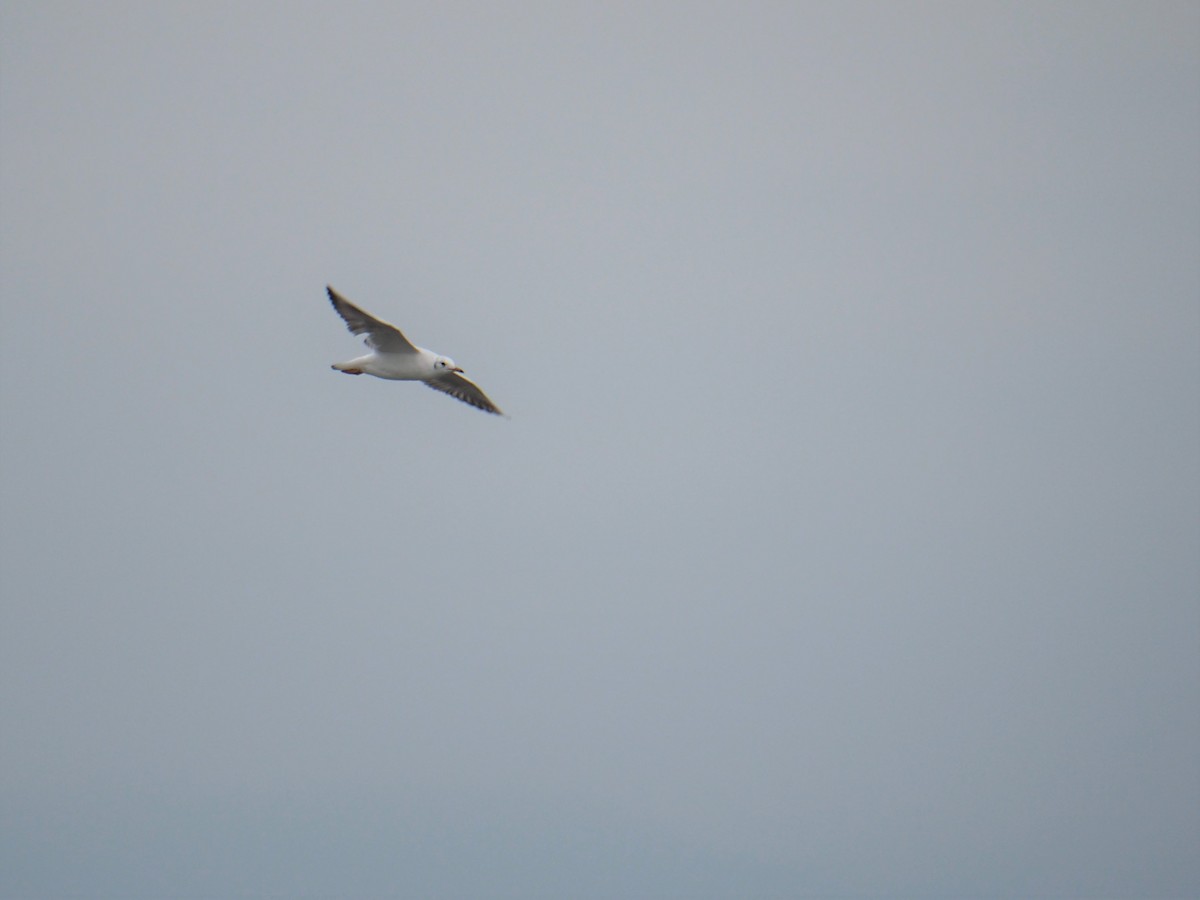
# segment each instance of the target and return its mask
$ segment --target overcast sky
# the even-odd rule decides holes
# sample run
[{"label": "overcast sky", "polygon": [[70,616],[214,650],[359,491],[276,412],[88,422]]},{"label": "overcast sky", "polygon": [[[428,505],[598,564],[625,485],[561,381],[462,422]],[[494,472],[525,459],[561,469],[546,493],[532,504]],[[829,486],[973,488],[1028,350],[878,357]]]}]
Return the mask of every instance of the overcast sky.
[{"label": "overcast sky", "polygon": [[[6,897],[420,897],[1197,896],[1200,892],[1200,33],[1197,3],[11,3],[0,5],[2,624],[0,628],[0,894]],[[325,300],[326,283],[462,366],[512,418],[500,420],[423,387],[331,372],[360,348]]]}]

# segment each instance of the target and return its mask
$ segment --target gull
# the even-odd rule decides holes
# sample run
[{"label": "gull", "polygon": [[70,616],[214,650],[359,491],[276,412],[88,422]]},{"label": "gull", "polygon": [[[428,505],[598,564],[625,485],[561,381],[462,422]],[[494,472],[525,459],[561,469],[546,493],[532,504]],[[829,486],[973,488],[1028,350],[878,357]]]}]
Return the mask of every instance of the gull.
[{"label": "gull", "polygon": [[333,369],[351,375],[369,374],[383,379],[417,381],[486,412],[503,415],[502,411],[491,401],[479,387],[462,375],[463,370],[449,358],[412,344],[398,328],[374,317],[355,306],[328,285],[327,290],[332,306],[345,321],[351,334],[365,335],[365,344],[372,352],[364,356],[332,365]]}]

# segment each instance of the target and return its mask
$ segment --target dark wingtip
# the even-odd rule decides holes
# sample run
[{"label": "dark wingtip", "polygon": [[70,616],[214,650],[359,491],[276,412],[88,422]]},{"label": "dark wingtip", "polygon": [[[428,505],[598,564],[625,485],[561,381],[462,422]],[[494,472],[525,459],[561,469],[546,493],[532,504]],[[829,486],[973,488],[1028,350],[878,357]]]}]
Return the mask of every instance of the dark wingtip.
[{"label": "dark wingtip", "polygon": [[342,305],[348,303],[331,285],[327,285],[326,288],[329,299],[335,310],[341,314],[342,309]]}]

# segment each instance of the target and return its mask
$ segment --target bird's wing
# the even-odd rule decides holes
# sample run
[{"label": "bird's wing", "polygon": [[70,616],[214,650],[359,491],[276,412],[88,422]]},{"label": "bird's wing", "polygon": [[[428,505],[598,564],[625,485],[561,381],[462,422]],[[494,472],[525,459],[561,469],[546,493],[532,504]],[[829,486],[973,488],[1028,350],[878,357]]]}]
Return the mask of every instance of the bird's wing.
[{"label": "bird's wing", "polygon": [[499,415],[503,415],[502,411],[495,405],[477,385],[457,373],[449,372],[424,381],[426,385],[482,410]]},{"label": "bird's wing", "polygon": [[367,346],[377,351],[392,353],[417,353],[417,349],[395,326],[377,319],[352,304],[328,285],[327,290],[331,303],[340,316],[344,319],[350,332],[356,335],[364,335]]}]

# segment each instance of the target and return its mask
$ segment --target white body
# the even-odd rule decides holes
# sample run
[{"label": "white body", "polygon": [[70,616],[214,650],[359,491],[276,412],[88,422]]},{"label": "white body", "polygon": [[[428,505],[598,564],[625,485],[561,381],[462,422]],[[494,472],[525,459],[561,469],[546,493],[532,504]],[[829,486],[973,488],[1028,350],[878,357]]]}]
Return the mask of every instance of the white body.
[{"label": "white body", "polygon": [[426,381],[441,372],[435,366],[440,356],[424,348],[418,348],[415,354],[385,354],[373,353],[344,362],[334,364],[333,368],[339,371],[355,370],[384,379],[401,380]]}]

